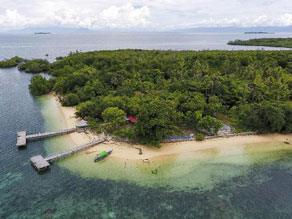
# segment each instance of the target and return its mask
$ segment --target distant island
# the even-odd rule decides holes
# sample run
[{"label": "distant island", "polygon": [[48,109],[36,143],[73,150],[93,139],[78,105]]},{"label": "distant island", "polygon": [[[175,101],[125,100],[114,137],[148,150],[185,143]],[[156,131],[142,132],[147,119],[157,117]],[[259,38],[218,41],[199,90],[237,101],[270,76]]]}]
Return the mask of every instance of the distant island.
[{"label": "distant island", "polygon": [[227,44],[230,45],[234,45],[251,46],[258,46],[275,47],[292,48],[292,38],[260,38],[258,39],[240,40],[229,41]]},{"label": "distant island", "polygon": [[36,32],[33,34],[52,34],[49,32]]},{"label": "distant island", "polygon": [[251,31],[253,32],[244,32],[244,34],[275,34],[272,32],[257,32]]}]

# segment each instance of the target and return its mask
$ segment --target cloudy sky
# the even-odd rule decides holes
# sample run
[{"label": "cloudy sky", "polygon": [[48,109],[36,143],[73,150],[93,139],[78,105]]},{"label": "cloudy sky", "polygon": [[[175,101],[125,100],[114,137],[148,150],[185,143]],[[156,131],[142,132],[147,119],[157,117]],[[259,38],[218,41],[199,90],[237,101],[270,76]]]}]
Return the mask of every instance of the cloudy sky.
[{"label": "cloudy sky", "polygon": [[21,28],[29,26],[57,26],[84,27],[92,29],[111,29],[164,30],[176,28],[207,26],[275,26],[283,26],[292,25],[292,0],[0,0],[0,30]]}]

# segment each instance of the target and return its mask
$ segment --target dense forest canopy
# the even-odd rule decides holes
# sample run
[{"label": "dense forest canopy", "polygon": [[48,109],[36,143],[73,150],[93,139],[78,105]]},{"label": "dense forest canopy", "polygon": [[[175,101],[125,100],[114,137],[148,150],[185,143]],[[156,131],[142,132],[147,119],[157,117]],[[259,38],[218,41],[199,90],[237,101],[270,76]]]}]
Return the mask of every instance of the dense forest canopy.
[{"label": "dense forest canopy", "polygon": [[[168,136],[175,135],[181,135],[186,130],[191,130],[198,134],[215,134],[222,125],[222,122],[229,123],[235,127],[237,131],[279,132],[287,133],[292,131],[292,51],[154,51],[132,50],[119,50],[115,51],[103,51],[80,53],[75,53],[49,64],[47,70],[53,77],[49,80],[42,79],[38,76],[32,77],[30,89],[33,94],[40,95],[53,91],[62,96],[62,104],[68,106],[77,106],[77,116],[90,120],[90,124],[94,129],[106,131],[118,136],[127,138],[151,145],[158,145],[161,140]],[[137,117],[137,121],[135,125],[122,121],[125,116]],[[197,135],[200,140],[202,135]]]},{"label": "dense forest canopy", "polygon": [[292,38],[261,38],[257,39],[241,40],[228,41],[228,45],[235,45],[252,46],[260,46],[273,47],[277,47],[292,48]]}]

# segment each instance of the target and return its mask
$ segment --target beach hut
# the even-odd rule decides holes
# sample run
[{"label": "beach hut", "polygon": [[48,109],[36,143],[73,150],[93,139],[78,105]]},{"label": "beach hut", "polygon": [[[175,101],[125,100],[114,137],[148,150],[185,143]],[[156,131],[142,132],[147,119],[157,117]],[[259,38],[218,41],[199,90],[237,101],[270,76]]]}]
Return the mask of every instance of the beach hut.
[{"label": "beach hut", "polygon": [[87,121],[83,120],[79,121],[76,125],[76,128],[80,131],[85,131],[87,129],[88,125]]},{"label": "beach hut", "polygon": [[125,119],[133,124],[137,123],[136,122],[136,118],[134,117],[130,117],[132,116],[128,117]]}]

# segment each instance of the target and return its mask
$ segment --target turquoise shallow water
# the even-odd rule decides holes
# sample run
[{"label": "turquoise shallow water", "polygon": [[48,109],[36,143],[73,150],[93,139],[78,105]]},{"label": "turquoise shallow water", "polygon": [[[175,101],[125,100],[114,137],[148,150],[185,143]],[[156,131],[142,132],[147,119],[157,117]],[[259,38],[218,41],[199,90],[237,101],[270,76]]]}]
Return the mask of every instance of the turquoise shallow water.
[{"label": "turquoise shallow water", "polygon": [[[69,158],[52,166],[51,170],[44,174],[37,174],[30,164],[28,159],[33,155],[49,153],[50,142],[59,141],[66,144],[62,138],[51,140],[31,142],[25,150],[17,150],[15,146],[17,130],[26,130],[31,133],[49,129],[42,113],[43,99],[33,98],[29,93],[27,88],[31,75],[18,72],[15,68],[0,70],[0,179],[0,218],[156,218],[273,218],[292,218],[292,211],[291,207],[292,201],[292,154],[290,150],[281,150],[264,153],[264,156],[255,153],[247,157],[222,157],[197,165],[195,160],[189,159],[186,165],[189,167],[188,174],[183,174],[179,177],[165,180],[176,182],[172,185],[159,180],[149,186],[130,180],[120,180],[107,178],[93,177],[69,170],[64,164],[75,159]],[[169,169],[169,164],[164,170],[178,171],[174,168],[184,168],[178,156],[175,167]],[[175,183],[181,185],[180,181],[190,183],[183,189],[172,189]],[[158,177],[163,179],[163,174],[168,175],[167,171]],[[202,186],[191,186],[193,184]],[[236,165],[234,161],[238,161]]]}]

